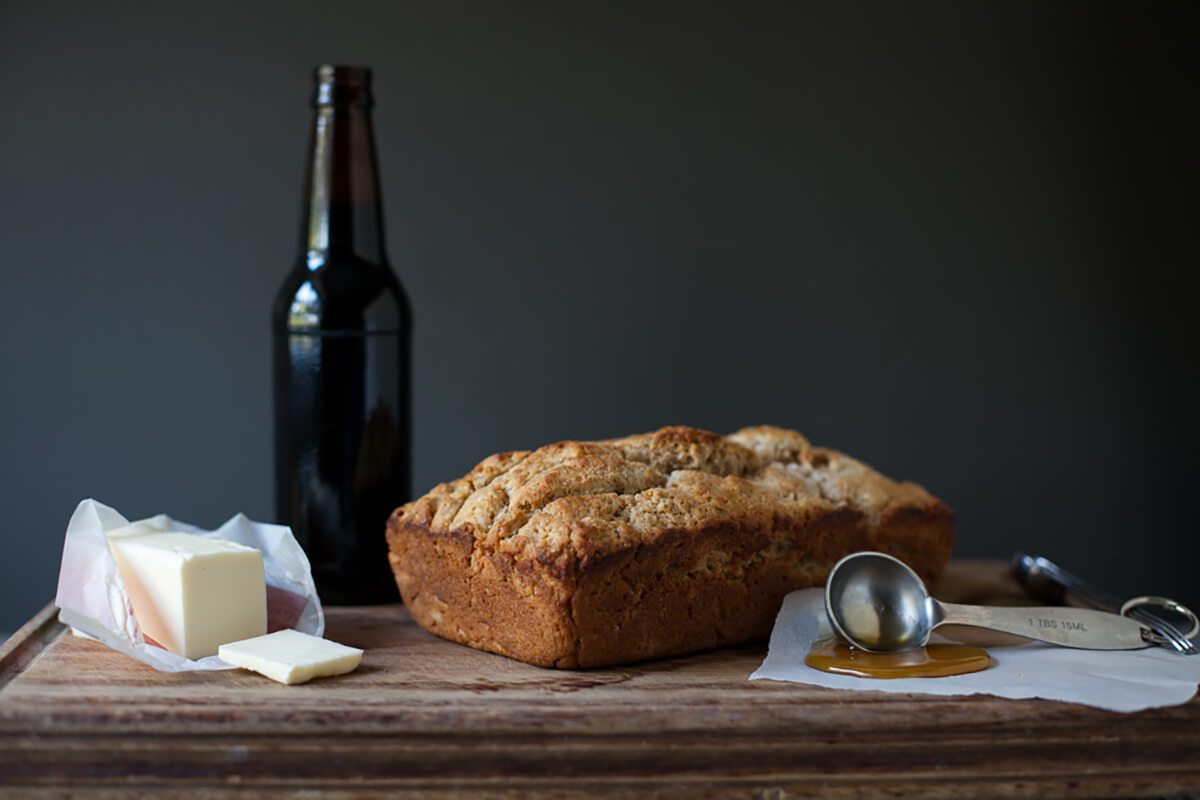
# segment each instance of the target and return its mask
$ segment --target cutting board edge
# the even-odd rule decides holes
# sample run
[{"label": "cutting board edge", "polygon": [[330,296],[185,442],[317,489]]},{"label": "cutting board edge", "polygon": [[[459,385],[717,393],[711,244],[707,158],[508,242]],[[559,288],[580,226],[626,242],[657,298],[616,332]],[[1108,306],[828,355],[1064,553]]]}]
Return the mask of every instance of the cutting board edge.
[{"label": "cutting board edge", "polygon": [[57,606],[52,602],[47,604],[0,646],[0,690],[4,689],[12,680],[19,676],[26,665],[67,629],[57,619]]}]

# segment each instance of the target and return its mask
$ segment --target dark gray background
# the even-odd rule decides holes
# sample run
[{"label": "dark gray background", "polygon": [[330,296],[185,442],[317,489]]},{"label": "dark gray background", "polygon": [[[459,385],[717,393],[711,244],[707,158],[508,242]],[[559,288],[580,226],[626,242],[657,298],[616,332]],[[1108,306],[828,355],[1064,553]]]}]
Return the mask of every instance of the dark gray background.
[{"label": "dark gray background", "polygon": [[1190,391],[1197,370],[1185,273],[1196,266],[1197,203],[1196,4],[1001,3],[739,4],[278,3],[74,4],[5,2],[0,8],[0,377],[0,629],[11,630],[52,596],[63,530],[76,502],[92,495],[134,518],[162,511],[211,527],[238,511],[266,520],[272,511],[269,313],[273,295],[296,254],[311,67],[322,60],[375,67],[378,135],[391,259],[415,306],[415,483],[419,490],[461,474],[486,454],[566,438],[605,437],[681,422],[723,431],[763,421],[796,428],[896,476],[918,479],[959,511],[959,556],[1006,556],[1017,546],[1049,555],[1119,592],[1161,592],[1199,603],[1192,567],[1197,430]]}]

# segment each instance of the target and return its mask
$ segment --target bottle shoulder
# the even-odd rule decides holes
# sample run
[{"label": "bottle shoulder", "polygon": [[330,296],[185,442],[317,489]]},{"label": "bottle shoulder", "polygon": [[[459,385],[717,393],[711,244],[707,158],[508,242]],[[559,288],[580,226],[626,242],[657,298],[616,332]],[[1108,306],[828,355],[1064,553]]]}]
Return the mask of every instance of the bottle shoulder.
[{"label": "bottle shoulder", "polygon": [[339,258],[316,263],[304,258],[287,274],[276,297],[273,318],[276,328],[312,328],[327,330],[407,331],[411,326],[411,310],[407,294],[396,275],[386,263],[370,263],[352,258]]}]

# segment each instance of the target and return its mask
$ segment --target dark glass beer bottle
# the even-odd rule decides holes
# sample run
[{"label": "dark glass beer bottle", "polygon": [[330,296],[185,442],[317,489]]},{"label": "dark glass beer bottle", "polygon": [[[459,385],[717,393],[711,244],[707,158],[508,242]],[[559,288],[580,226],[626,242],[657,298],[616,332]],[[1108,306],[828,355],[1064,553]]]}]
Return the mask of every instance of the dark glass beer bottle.
[{"label": "dark glass beer bottle", "polygon": [[399,600],[386,556],[385,525],[391,510],[408,499],[410,436],[409,373],[411,316],[407,298],[385,255],[379,182],[371,118],[371,73],[364,67],[322,66],[316,68],[315,115],[303,208],[300,256],[278,294],[273,311],[276,499],[278,520],[290,526],[309,557],[320,598],[330,604],[378,603]]}]

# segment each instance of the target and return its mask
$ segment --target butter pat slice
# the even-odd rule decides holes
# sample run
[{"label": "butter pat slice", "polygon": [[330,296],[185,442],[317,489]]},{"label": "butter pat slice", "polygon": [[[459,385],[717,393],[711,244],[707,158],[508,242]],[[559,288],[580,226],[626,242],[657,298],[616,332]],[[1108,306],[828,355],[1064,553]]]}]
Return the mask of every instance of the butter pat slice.
[{"label": "butter pat slice", "polygon": [[288,685],[303,683],[314,678],[345,674],[355,669],[361,661],[363,651],[297,631],[288,629],[250,639],[221,645],[218,657],[230,664],[257,672],[269,678]]},{"label": "butter pat slice", "polygon": [[143,634],[171,652],[193,660],[216,654],[220,645],[267,632],[266,587],[261,551],[224,540],[207,538],[180,532],[160,532],[123,528],[109,535],[108,542]]}]

